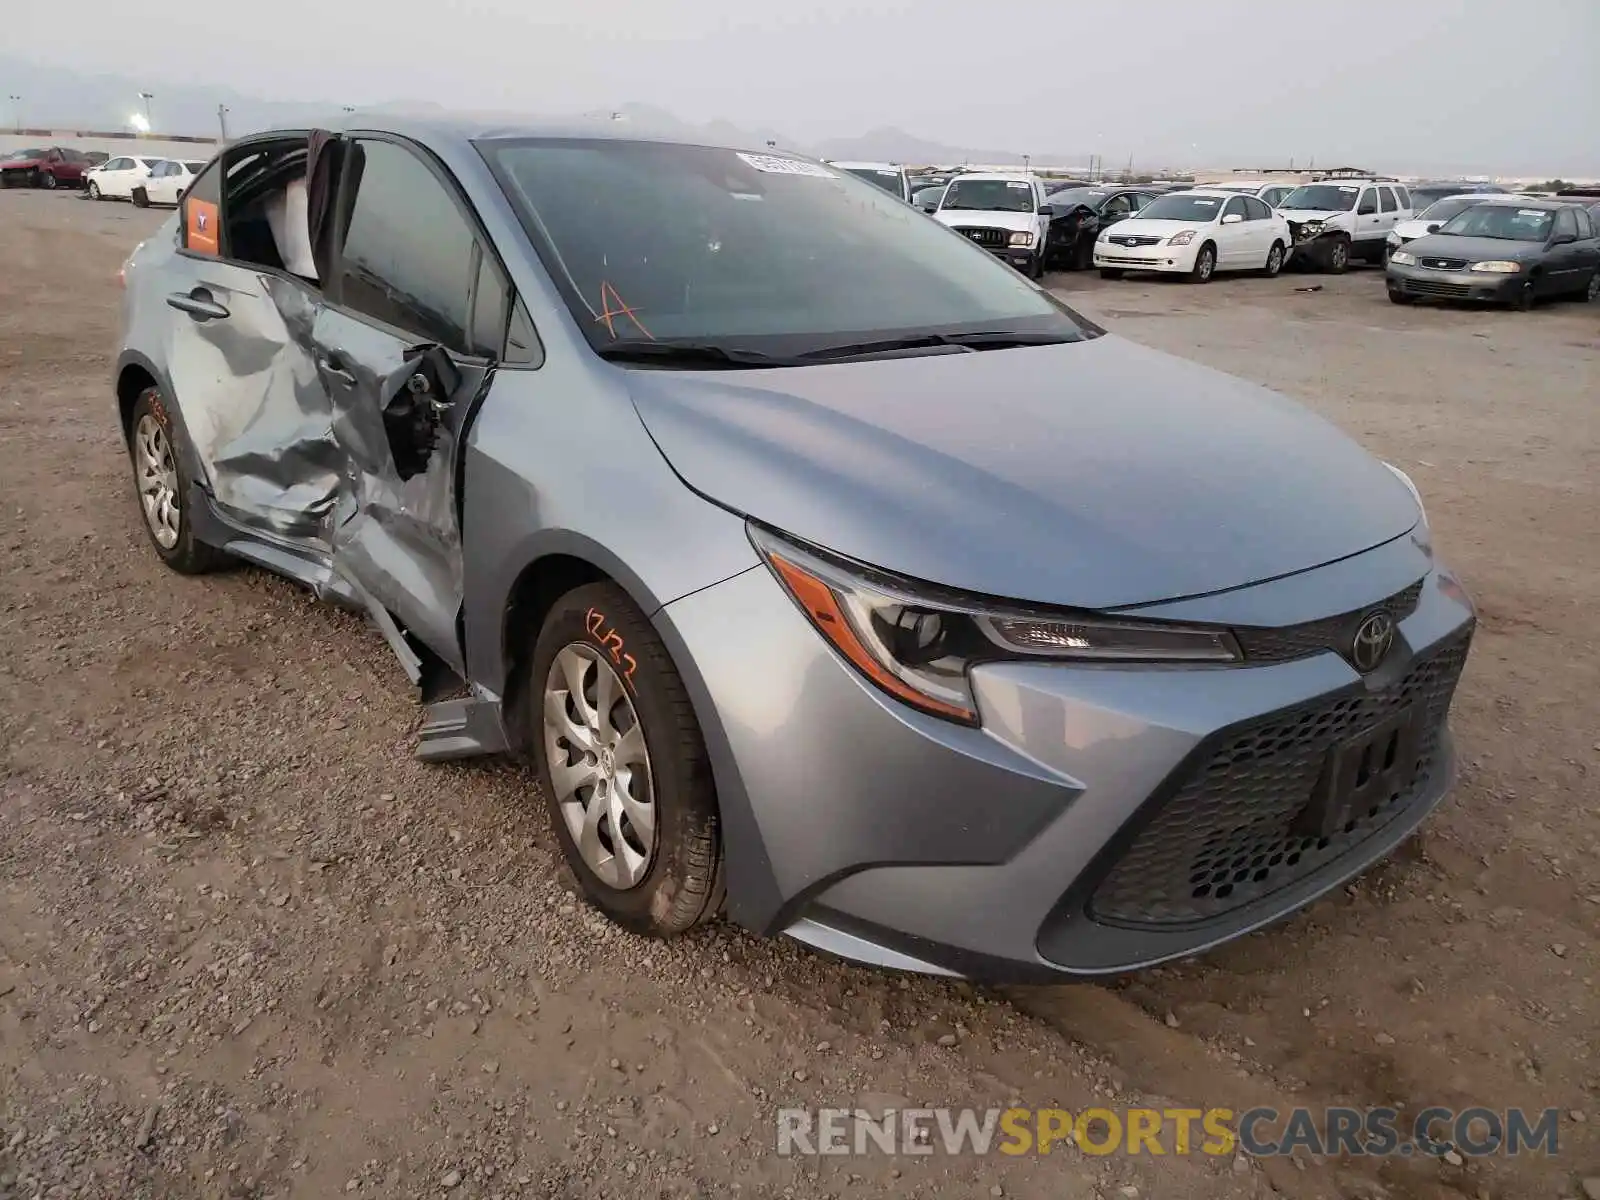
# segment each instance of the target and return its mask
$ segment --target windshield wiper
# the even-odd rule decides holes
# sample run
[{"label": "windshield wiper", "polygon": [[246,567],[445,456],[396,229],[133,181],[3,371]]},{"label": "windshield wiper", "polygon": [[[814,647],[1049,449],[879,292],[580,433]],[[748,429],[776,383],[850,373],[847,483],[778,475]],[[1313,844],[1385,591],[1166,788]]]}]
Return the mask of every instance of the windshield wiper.
[{"label": "windshield wiper", "polygon": [[869,356],[907,350],[951,347],[974,351],[1069,343],[1078,339],[1058,333],[1003,331],[980,331],[964,333],[937,333],[823,347],[796,356],[809,362]]},{"label": "windshield wiper", "polygon": [[767,355],[757,351],[734,348],[708,342],[662,341],[639,339],[620,339],[597,348],[597,354],[608,361],[654,363],[692,368],[749,368],[794,365],[797,360]]}]

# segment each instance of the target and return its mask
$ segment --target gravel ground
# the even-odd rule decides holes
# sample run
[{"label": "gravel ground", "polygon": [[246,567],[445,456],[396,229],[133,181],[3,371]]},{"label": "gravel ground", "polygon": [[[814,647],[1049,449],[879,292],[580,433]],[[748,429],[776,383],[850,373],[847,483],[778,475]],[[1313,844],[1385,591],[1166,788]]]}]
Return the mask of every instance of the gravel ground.
[{"label": "gravel ground", "polygon": [[[1218,281],[1205,288],[1054,276],[1067,297],[1120,333],[1277,387],[1310,403],[1415,476],[1429,502],[1438,541],[1480,601],[1483,626],[1454,711],[1464,779],[1436,817],[1390,861],[1302,916],[1192,962],[1103,985],[995,991],[865,971],[723,926],[662,946],[614,930],[575,900],[523,768],[501,763],[425,767],[411,756],[419,713],[374,631],[251,568],[190,580],[162,569],[142,534],[107,384],[121,259],[163,214],[19,191],[0,195],[0,629],[11,652],[0,663],[0,1197],[782,1197],[871,1196],[1434,1198],[1600,1196],[1598,691],[1600,310],[1564,304],[1526,314],[1390,307],[1374,274]],[[1561,1108],[1557,1158],[1320,1163],[1139,1156],[779,1158],[773,1116],[781,1106],[1040,1105],[1386,1104]]]}]

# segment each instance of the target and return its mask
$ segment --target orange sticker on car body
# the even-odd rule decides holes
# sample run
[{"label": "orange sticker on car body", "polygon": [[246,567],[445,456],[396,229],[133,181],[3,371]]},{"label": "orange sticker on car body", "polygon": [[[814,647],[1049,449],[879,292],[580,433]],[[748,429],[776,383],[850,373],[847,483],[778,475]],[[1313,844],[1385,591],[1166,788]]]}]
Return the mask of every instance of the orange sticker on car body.
[{"label": "orange sticker on car body", "polygon": [[220,253],[218,206],[213,203],[192,198],[185,200],[185,248],[197,253],[216,256]]}]

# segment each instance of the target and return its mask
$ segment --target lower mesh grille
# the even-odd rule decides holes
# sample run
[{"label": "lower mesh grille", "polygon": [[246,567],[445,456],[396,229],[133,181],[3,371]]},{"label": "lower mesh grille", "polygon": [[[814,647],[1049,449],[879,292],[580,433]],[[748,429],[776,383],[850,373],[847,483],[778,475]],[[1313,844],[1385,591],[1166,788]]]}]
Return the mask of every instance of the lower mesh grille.
[{"label": "lower mesh grille", "polygon": [[[1439,748],[1450,701],[1467,655],[1470,631],[1416,663],[1396,684],[1379,692],[1358,691],[1276,713],[1230,731],[1145,824],[1090,898],[1089,915],[1102,922],[1141,926],[1169,926],[1207,920],[1262,898],[1322,868],[1382,828],[1427,789],[1440,765]],[[1331,752],[1345,741],[1415,705],[1420,716],[1416,764],[1394,790],[1371,800],[1328,836],[1306,833],[1300,818],[1319,783]]]}]

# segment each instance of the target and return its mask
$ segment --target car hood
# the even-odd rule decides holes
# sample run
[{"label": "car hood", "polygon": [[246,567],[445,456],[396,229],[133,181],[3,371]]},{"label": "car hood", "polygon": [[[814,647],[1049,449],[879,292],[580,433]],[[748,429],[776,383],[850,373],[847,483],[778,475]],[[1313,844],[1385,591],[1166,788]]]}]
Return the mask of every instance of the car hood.
[{"label": "car hood", "polygon": [[25,156],[23,157],[12,157],[0,158],[0,168],[31,166],[41,165],[45,160],[37,156],[31,157]]},{"label": "car hood", "polygon": [[1314,221],[1326,221],[1348,215],[1348,210],[1280,209],[1273,210],[1287,220],[1302,224]]},{"label": "car hood", "polygon": [[851,558],[917,579],[981,594],[1064,606],[1103,609],[1209,593],[1313,568],[1399,537],[1417,524],[1419,508],[1400,479],[1336,428],[1287,399],[1238,379],[1109,335],[1074,344],[734,372],[629,371],[629,386],[641,418],[664,456],[689,486],[724,506]]},{"label": "car hood", "polygon": [[1126,235],[1168,237],[1185,230],[1198,231],[1209,226],[1210,222],[1202,222],[1162,219],[1141,218],[1133,217],[1106,226],[1104,236],[1122,236]]},{"label": "car hood", "polygon": [[999,211],[958,209],[954,210],[939,210],[933,214],[935,219],[948,226],[1001,229],[1015,232],[1034,230],[1036,219],[1036,214]]},{"label": "car hood", "polygon": [[1393,227],[1393,231],[1400,237],[1407,239],[1415,239],[1428,235],[1428,224],[1440,224],[1444,222],[1433,222],[1413,219],[1399,222]]},{"label": "car hood", "polygon": [[1420,237],[1405,246],[1411,254],[1463,259],[1470,261],[1495,260],[1509,260],[1528,261],[1541,257],[1544,248],[1541,243],[1515,241],[1506,239],[1471,237],[1436,233]]}]

